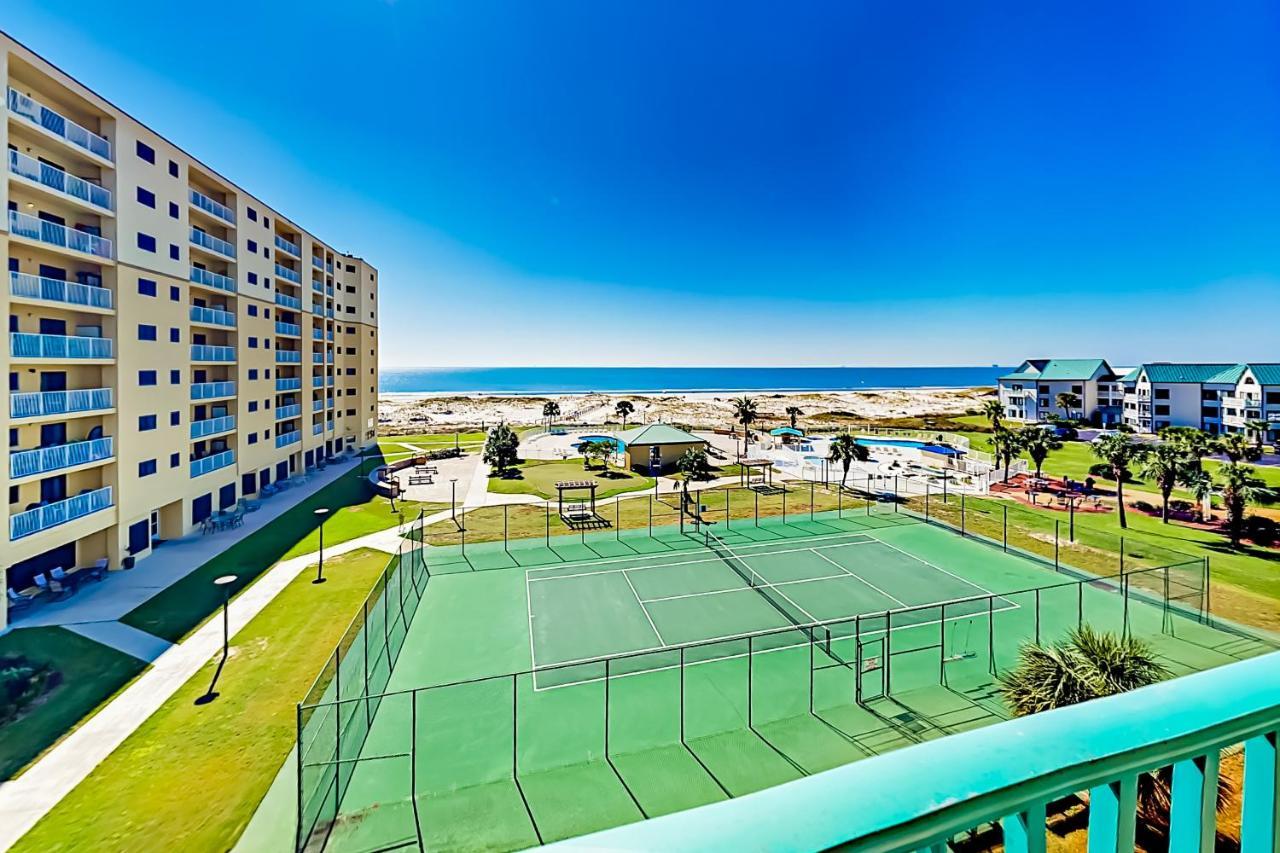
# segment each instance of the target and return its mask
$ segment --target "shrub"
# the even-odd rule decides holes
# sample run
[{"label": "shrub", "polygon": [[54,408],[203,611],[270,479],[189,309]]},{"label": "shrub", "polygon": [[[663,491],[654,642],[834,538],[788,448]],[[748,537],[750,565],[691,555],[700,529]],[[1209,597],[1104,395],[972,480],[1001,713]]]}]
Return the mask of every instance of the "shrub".
[{"label": "shrub", "polygon": [[1259,546],[1268,547],[1280,540],[1280,524],[1267,516],[1251,515],[1244,520],[1244,536]]},{"label": "shrub", "polygon": [[1147,501],[1143,500],[1139,500],[1132,503],[1132,505],[1137,509],[1145,513],[1154,513],[1158,511],[1156,506]]},{"label": "shrub", "polygon": [[[1114,481],[1111,469],[1109,465],[1105,463],[1097,463],[1089,467],[1089,474],[1092,476]],[[1133,478],[1131,471],[1125,478],[1126,483],[1131,482]]]},{"label": "shrub", "polygon": [[33,703],[61,682],[61,674],[48,664],[36,664],[21,656],[0,657],[0,726],[7,724],[18,718]]}]

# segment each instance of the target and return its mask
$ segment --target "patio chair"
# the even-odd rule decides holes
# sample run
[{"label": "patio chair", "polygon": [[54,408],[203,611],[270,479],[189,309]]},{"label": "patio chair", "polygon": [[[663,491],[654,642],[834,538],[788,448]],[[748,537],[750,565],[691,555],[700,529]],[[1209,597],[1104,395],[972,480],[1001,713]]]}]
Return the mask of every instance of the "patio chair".
[{"label": "patio chair", "polygon": [[78,570],[87,573],[87,576],[95,580],[100,581],[105,577],[109,567],[109,559],[105,557],[94,562],[90,567]]},{"label": "patio chair", "polygon": [[231,528],[234,528],[242,526],[244,521],[245,511],[241,509],[237,509],[231,516],[228,523]]},{"label": "patio chair", "polygon": [[67,586],[56,580],[50,580],[43,574],[36,574],[33,579],[40,591],[61,597],[65,595],[67,591]]},{"label": "patio chair", "polygon": [[11,588],[7,588],[7,597],[9,608],[15,610],[30,606],[34,599],[34,595],[29,595],[17,592]]},{"label": "patio chair", "polygon": [[240,509],[245,513],[249,513],[257,511],[261,508],[260,502],[251,500],[246,498],[240,498],[239,503]]}]

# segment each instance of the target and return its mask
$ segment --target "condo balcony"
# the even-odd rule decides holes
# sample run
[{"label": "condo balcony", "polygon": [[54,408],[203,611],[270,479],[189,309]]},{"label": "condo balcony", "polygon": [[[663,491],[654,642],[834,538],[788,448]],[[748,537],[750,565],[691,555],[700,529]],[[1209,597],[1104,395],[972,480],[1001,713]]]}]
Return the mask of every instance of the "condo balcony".
[{"label": "condo balcony", "polygon": [[325,377],[322,375],[317,375],[312,377],[312,387],[315,388],[323,387],[325,384]]},{"label": "condo balcony", "polygon": [[109,388],[34,392],[11,392],[10,397],[10,416],[15,419],[90,414],[112,410],[114,406],[113,389]]},{"label": "condo balcony", "polygon": [[317,302],[313,302],[311,309],[312,314],[318,316],[323,316],[324,312],[324,307],[322,303]]},{"label": "condo balcony", "polygon": [[114,438],[106,437],[26,450],[11,450],[10,455],[10,479],[16,479],[41,475],[77,466],[106,461],[114,458]]},{"label": "condo balcony", "polygon": [[331,409],[335,407],[335,398],[327,398],[325,402],[326,402],[326,408]]},{"label": "condo balcony", "polygon": [[113,245],[111,240],[14,210],[9,210],[9,229],[12,236],[27,239],[51,246],[89,255],[98,258],[113,259]]},{"label": "condo balcony", "polygon": [[229,311],[193,305],[190,310],[190,321],[195,324],[234,328],[236,324],[236,315]]},{"label": "condo balcony", "polygon": [[227,450],[192,460],[190,464],[190,476],[194,478],[234,464],[235,454],[233,450]]},{"label": "condo balcony", "polygon": [[236,351],[234,347],[199,344],[192,344],[191,349],[191,360],[197,362],[231,363],[236,361]]},{"label": "condo balcony", "polygon": [[274,300],[276,304],[298,311],[302,311],[302,303],[299,298],[276,292]]},{"label": "condo balcony", "polygon": [[99,212],[109,214],[113,211],[111,191],[80,177],[74,176],[59,168],[40,161],[16,150],[9,149],[9,168],[10,172],[70,200],[74,203],[81,202]]},{"label": "condo balcony", "polygon": [[11,332],[11,357],[16,359],[57,360],[110,360],[114,358],[113,340],[109,338]]},{"label": "condo balcony", "polygon": [[301,432],[296,429],[294,430],[277,434],[276,439],[276,448],[283,447],[291,444],[298,443],[301,439]]},{"label": "condo balcony", "polygon": [[232,259],[236,259],[236,247],[232,243],[212,235],[194,226],[190,229],[190,243],[214,253]]},{"label": "condo balcony", "polygon": [[301,337],[302,330],[300,325],[277,320],[275,323],[275,330],[277,335],[281,335],[295,337]]},{"label": "condo balcony", "polygon": [[301,258],[301,250],[298,245],[279,235],[274,235],[274,243],[275,247],[296,257]]},{"label": "condo balcony", "polygon": [[334,265],[332,261],[326,262],[325,267],[327,273],[331,275],[334,273]]},{"label": "condo balcony", "polygon": [[78,307],[111,310],[113,306],[113,294],[109,289],[80,283],[12,271],[10,275],[10,293],[12,297],[55,303]]},{"label": "condo balcony", "polygon": [[312,435],[319,435],[323,433],[324,426],[323,423],[314,423],[312,429]]},{"label": "condo balcony", "polygon": [[312,353],[312,362],[316,364],[323,364],[325,359],[323,353],[315,352],[317,353]]},{"label": "condo balcony", "polygon": [[277,349],[275,359],[276,363],[289,363],[296,364],[301,363],[301,353],[297,351],[283,350]]},{"label": "condo balcony", "polygon": [[235,225],[236,221],[235,212],[229,207],[194,189],[190,189],[189,196],[191,205],[231,225]]},{"label": "condo balcony", "polygon": [[326,402],[322,399],[317,399],[312,402],[312,413],[323,411]]},{"label": "condo balcony", "polygon": [[63,116],[34,99],[8,88],[8,107],[11,112],[27,119],[34,125],[51,135],[67,142],[106,161],[111,162],[112,147],[109,141],[100,135]]},{"label": "condo balcony", "polygon": [[275,408],[275,421],[287,420],[301,416],[301,405],[297,404],[282,406]]},{"label": "condo balcony", "polygon": [[236,427],[236,417],[232,415],[225,415],[190,422],[190,438],[194,440],[234,431]]},{"label": "condo balcony", "polygon": [[292,391],[300,390],[302,386],[302,379],[299,377],[276,378],[276,391],[282,393]]},{"label": "condo balcony", "polygon": [[322,341],[324,338],[324,333],[322,329],[318,328],[312,328],[312,339],[318,341]]},{"label": "condo balcony", "polygon": [[73,497],[32,508],[26,511],[10,515],[10,540],[16,540],[46,530],[109,508],[113,506],[112,488],[109,486],[87,491]]},{"label": "condo balcony", "polygon": [[313,255],[311,258],[312,266],[322,271],[324,267],[324,261],[319,257]]},{"label": "condo balcony", "polygon": [[275,264],[274,271],[277,277],[290,281],[300,285],[302,280],[300,274],[290,269],[279,264]]},{"label": "condo balcony", "polygon": [[193,282],[208,287],[232,293],[238,292],[235,280],[231,277],[211,272],[193,265],[190,269],[189,279]]},{"label": "condo balcony", "polygon": [[213,382],[195,383],[190,386],[190,399],[194,401],[201,400],[209,400],[227,398],[236,396],[236,381],[215,381]]},{"label": "condo balcony", "polygon": [[317,293],[323,293],[324,287],[323,283],[321,281],[312,279],[312,290]]}]

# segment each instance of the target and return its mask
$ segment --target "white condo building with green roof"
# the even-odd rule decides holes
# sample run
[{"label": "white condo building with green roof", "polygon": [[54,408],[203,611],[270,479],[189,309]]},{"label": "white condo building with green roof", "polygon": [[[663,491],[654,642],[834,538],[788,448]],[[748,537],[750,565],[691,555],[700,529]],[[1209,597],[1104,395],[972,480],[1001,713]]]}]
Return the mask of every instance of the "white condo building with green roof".
[{"label": "white condo building with green roof", "polygon": [[[1104,425],[1119,423],[1123,390],[1117,383],[1118,375],[1105,359],[1032,359],[1023,362],[1014,373],[999,377],[999,397],[1007,419],[1032,423],[1043,420],[1050,415],[1081,419]],[[1059,394],[1075,394],[1080,403],[1069,411],[1058,403]]]}]

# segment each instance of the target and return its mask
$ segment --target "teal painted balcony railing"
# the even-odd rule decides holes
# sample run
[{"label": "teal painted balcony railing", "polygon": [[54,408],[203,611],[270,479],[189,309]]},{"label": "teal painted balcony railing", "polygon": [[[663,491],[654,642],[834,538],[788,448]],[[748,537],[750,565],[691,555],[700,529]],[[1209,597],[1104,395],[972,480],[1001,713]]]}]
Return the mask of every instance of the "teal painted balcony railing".
[{"label": "teal painted balcony railing", "polygon": [[190,310],[190,319],[192,323],[207,325],[213,325],[232,328],[236,326],[236,315],[228,311],[198,306],[192,306]]},{"label": "teal painted balcony railing", "polygon": [[295,429],[291,431],[278,434],[276,437],[276,444],[277,448],[300,442],[301,438],[301,432]]},{"label": "teal painted balcony railing", "polygon": [[24,450],[15,450],[10,452],[10,476],[15,479],[43,474],[72,467],[111,459],[114,455],[114,440],[111,436],[104,438],[74,442],[62,445]]},{"label": "teal painted balcony railing", "polygon": [[113,305],[112,292],[106,288],[29,274],[10,271],[10,296],[72,305],[104,309],[111,309]]},{"label": "teal painted balcony railing", "polygon": [[277,277],[290,281],[297,284],[301,284],[301,276],[296,272],[279,264],[275,264],[274,270]]},{"label": "teal painted balcony railing", "polygon": [[1046,804],[1073,793],[1089,792],[1088,849],[1093,852],[1134,850],[1138,775],[1171,766],[1170,851],[1213,851],[1220,750],[1244,744],[1241,834],[1241,853],[1274,853],[1280,840],[1277,737],[1280,733],[1280,653],[1273,653],[1115,696],[965,732],[860,761],[740,797],[561,842],[552,848],[623,851],[790,850],[945,851],[948,839],[998,821],[1008,853],[1030,853],[1046,849]]},{"label": "teal painted balcony railing", "polygon": [[61,391],[33,392],[13,392],[10,396],[10,409],[12,418],[25,418],[90,413],[109,410],[114,407],[112,388],[98,388]]},{"label": "teal painted balcony railing", "polygon": [[192,226],[190,233],[190,242],[217,254],[230,258],[236,258],[236,250],[235,245]]},{"label": "teal painted balcony railing", "polygon": [[275,235],[274,240],[274,245],[278,248],[295,256],[301,257],[301,251],[298,245],[279,235]]},{"label": "teal painted balcony railing", "polygon": [[283,392],[300,390],[302,386],[302,379],[299,377],[276,378],[276,392]]},{"label": "teal painted balcony railing", "polygon": [[275,361],[278,363],[301,363],[301,353],[298,351],[284,350],[276,350]]},{"label": "teal painted balcony railing", "polygon": [[277,320],[275,324],[275,328],[276,334],[295,337],[301,337],[302,330],[300,325]]},{"label": "teal painted balcony railing", "polygon": [[234,211],[226,205],[220,203],[192,188],[189,196],[192,205],[230,224],[235,224],[236,220]]},{"label": "teal painted balcony railing", "polygon": [[236,283],[233,278],[193,266],[190,270],[189,278],[192,282],[233,293],[237,291]]},{"label": "teal painted balcony railing", "polygon": [[109,338],[78,336],[52,335],[14,332],[11,335],[11,357],[16,358],[49,359],[82,359],[105,360],[114,358],[113,341]]},{"label": "teal painted balcony railing", "polygon": [[191,360],[199,362],[212,362],[227,363],[236,361],[236,352],[234,347],[198,344],[192,344],[191,349]]},{"label": "teal painted balcony railing", "polygon": [[202,400],[222,398],[236,396],[236,383],[232,381],[218,381],[214,382],[196,383],[191,385],[190,400]]},{"label": "teal painted balcony railing", "polygon": [[190,476],[194,478],[233,464],[235,460],[234,450],[228,450],[193,460],[190,464]]},{"label": "teal painted balcony railing", "polygon": [[233,431],[236,427],[236,419],[234,415],[226,415],[202,420],[192,421],[190,425],[190,436],[193,440],[211,435]]},{"label": "teal painted balcony railing", "polygon": [[296,310],[302,310],[302,303],[299,298],[276,292],[275,299],[276,304]]},{"label": "teal painted balcony railing", "polygon": [[111,240],[82,231],[51,222],[13,210],[9,210],[9,228],[12,235],[102,258],[111,259],[113,248]]},{"label": "teal painted balcony railing", "polygon": [[59,113],[43,105],[34,99],[8,88],[8,104],[10,111],[26,118],[34,124],[51,133],[106,160],[110,160],[112,155],[111,143],[103,137],[66,118]]},{"label": "teal painted balcony railing", "polygon": [[13,173],[62,194],[85,202],[104,211],[112,211],[112,195],[110,191],[89,181],[70,174],[59,168],[45,163],[13,149],[9,149],[9,169]]},{"label": "teal painted balcony railing", "polygon": [[10,516],[10,540],[16,540],[66,523],[109,508],[113,505],[112,488],[108,486],[90,491]]}]

